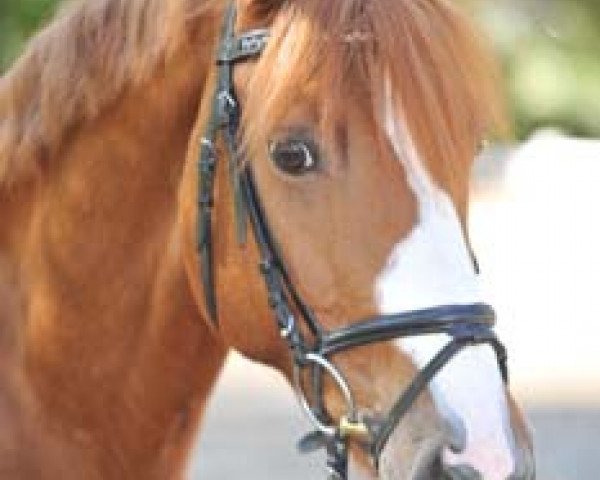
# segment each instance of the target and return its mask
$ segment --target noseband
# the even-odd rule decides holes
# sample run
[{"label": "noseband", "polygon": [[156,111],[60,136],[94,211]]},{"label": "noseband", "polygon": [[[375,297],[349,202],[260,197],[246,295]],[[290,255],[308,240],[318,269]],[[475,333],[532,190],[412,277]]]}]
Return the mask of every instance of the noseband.
[{"label": "noseband", "polygon": [[[302,438],[299,445],[302,452],[326,448],[330,479],[347,479],[349,443],[353,442],[362,447],[370,454],[377,468],[381,453],[394,430],[420,394],[443,367],[460,351],[467,346],[487,344],[494,348],[503,380],[507,382],[506,352],[492,330],[495,320],[494,310],[486,304],[450,305],[398,314],[378,316],[357,322],[336,330],[327,330],[319,322],[310,308],[303,300],[291,281],[268,226],[249,164],[241,162],[237,141],[240,119],[240,106],[236,98],[232,77],[234,65],[260,55],[268,40],[269,32],[263,29],[253,30],[237,36],[234,31],[236,13],[233,1],[226,13],[217,58],[217,83],[210,116],[200,147],[198,190],[198,248],[206,307],[213,322],[217,325],[217,309],[212,260],[212,221],[213,195],[217,158],[215,144],[217,135],[221,130],[229,155],[229,167],[236,212],[236,228],[239,242],[243,245],[246,240],[246,224],[249,219],[260,256],[259,267],[266,287],[269,303],[282,338],[287,343],[293,358],[294,372],[293,379],[299,401],[317,430]],[[412,337],[441,333],[448,335],[450,340],[416,376],[383,419],[369,418],[359,412],[349,385],[343,374],[330,359],[335,355],[353,348],[405,337]],[[337,386],[346,404],[346,413],[336,421],[325,408],[323,385],[326,375]],[[307,392],[307,382],[310,386],[310,396]]]}]

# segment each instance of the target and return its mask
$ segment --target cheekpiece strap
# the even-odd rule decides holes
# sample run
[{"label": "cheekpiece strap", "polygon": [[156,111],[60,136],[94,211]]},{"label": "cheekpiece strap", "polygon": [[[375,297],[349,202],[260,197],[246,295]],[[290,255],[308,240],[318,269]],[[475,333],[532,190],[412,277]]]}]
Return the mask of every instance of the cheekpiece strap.
[{"label": "cheekpiece strap", "polygon": [[219,49],[217,55],[217,83],[213,100],[211,115],[206,126],[200,149],[200,156],[198,164],[198,195],[199,213],[197,239],[204,294],[208,313],[213,323],[218,324],[213,260],[212,237],[212,218],[214,187],[217,165],[216,138],[219,132],[223,133],[230,160],[230,175],[235,198],[236,228],[239,244],[245,243],[246,227],[246,214],[237,171],[238,167],[237,136],[239,125],[239,106],[234,92],[232,72],[235,63],[249,59],[260,54],[264,48],[269,36],[268,29],[255,29],[235,37],[236,14],[235,3],[231,2],[227,10],[222,28]]}]

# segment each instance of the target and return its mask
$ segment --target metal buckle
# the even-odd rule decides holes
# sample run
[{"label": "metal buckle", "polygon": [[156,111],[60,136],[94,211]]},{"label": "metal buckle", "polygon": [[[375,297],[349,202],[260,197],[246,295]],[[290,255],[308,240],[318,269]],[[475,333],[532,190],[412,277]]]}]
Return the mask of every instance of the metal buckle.
[{"label": "metal buckle", "polygon": [[228,63],[237,62],[260,54],[263,50],[267,42],[270,32],[266,29],[256,29],[244,33],[237,37],[231,37],[224,42],[218,54],[218,61],[222,63]]},{"label": "metal buckle", "polygon": [[340,420],[338,427],[339,433],[342,438],[350,438],[360,440],[368,440],[371,433],[369,428],[365,422],[350,418],[346,416],[342,416]]},{"label": "metal buckle", "polygon": [[223,127],[228,126],[230,122],[233,114],[237,111],[238,105],[235,99],[230,91],[222,90],[216,95],[217,107],[218,108],[217,113],[218,117],[220,126]]},{"label": "metal buckle", "polygon": [[202,137],[200,142],[201,144],[201,157],[198,164],[200,172],[204,175],[209,175],[213,173],[216,165],[216,153],[214,143],[210,140],[205,137]]},{"label": "metal buckle", "polygon": [[285,339],[289,339],[292,335],[296,329],[296,326],[295,317],[291,314],[286,317],[286,321],[285,325],[282,325],[280,330],[280,334],[281,338]]}]

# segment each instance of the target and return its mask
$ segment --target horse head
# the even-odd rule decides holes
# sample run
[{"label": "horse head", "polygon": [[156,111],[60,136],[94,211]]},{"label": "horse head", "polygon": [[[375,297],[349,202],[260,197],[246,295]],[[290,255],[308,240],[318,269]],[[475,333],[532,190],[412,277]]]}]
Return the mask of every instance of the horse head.
[{"label": "horse head", "polygon": [[531,442],[521,414],[507,389],[503,347],[490,330],[494,312],[484,302],[466,225],[470,168],[482,138],[499,118],[489,60],[476,33],[454,7],[442,1],[348,0],[278,2],[274,0],[239,0],[224,15],[223,33],[215,44],[215,64],[205,91],[180,193],[180,214],[188,275],[201,312],[217,337],[249,358],[277,367],[296,385],[302,403],[318,429],[303,445],[327,447],[334,478],[344,478],[347,449],[368,478],[400,479],[435,478],[529,479],[534,476]]}]

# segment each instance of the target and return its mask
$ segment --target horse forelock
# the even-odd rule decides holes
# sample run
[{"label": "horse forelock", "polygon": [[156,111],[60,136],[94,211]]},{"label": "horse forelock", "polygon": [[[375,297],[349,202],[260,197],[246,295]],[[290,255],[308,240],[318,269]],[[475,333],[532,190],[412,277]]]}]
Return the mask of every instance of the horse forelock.
[{"label": "horse forelock", "polygon": [[[443,162],[452,176],[462,177],[462,168],[484,131],[501,118],[493,76],[494,69],[478,35],[457,11],[442,0],[415,1],[377,0],[296,0],[284,3],[272,0],[254,0],[255,12],[276,12],[270,45],[258,65],[251,83],[253,95],[245,111],[246,139],[250,148],[261,148],[266,138],[306,84],[314,85],[329,113],[321,122],[324,132],[335,123],[330,120],[351,108],[372,109],[374,122],[381,112],[381,98],[385,76],[389,75],[396,102],[426,162]],[[113,103],[130,87],[148,80],[190,39],[192,20],[213,7],[222,8],[223,1],[100,0],[75,4],[63,11],[58,20],[33,39],[24,55],[0,81],[0,185],[9,184],[39,170],[41,164],[52,156],[72,129],[95,118]],[[362,92],[347,103],[344,95],[350,89]],[[262,118],[266,122],[252,122],[251,118]]]},{"label": "horse forelock", "polygon": [[245,147],[254,155],[263,153],[269,136],[289,111],[310,93],[320,111],[317,125],[321,135],[332,139],[333,130],[352,108],[365,111],[376,125],[374,131],[382,131],[382,105],[386,102],[385,87],[389,83],[399,115],[404,118],[421,156],[433,170],[441,171],[450,184],[454,180],[464,182],[478,144],[488,131],[504,125],[501,104],[497,95],[495,66],[478,33],[460,12],[443,0],[296,0],[284,4],[275,16],[267,49],[257,64],[246,87],[249,94],[244,110]]},{"label": "horse forelock", "polygon": [[146,83],[155,75],[167,72],[168,61],[176,55],[198,35],[196,20],[208,12],[222,9],[221,0],[95,0],[70,4],[58,14],[58,18],[32,39],[22,56],[0,80],[0,186],[14,183],[38,171],[45,161],[52,161],[52,157],[72,130],[96,118],[113,105],[128,89]]}]

